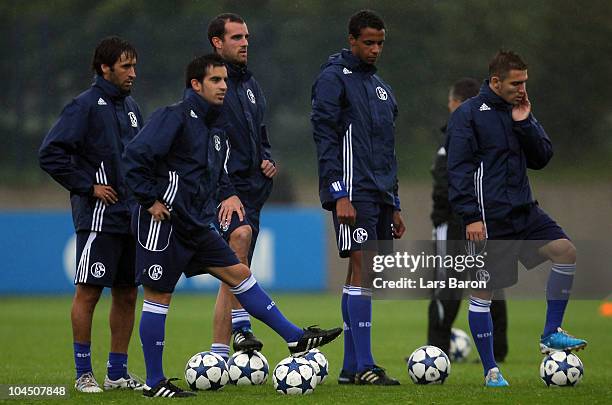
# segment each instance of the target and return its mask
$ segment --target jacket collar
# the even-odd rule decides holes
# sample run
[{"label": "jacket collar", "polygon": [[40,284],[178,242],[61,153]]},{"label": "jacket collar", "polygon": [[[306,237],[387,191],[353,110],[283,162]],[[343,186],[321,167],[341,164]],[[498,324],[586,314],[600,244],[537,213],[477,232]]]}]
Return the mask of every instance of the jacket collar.
[{"label": "jacket collar", "polygon": [[504,100],[491,89],[489,85],[489,79],[483,81],[483,83],[480,89],[479,95],[484,98],[486,102],[490,103],[498,109],[503,110],[511,110],[513,106],[509,103]]},{"label": "jacket collar", "polygon": [[129,94],[129,92],[122,92],[117,86],[103,78],[102,76],[96,75],[94,83],[93,82],[92,87],[97,87],[106,95],[114,101],[123,101]]},{"label": "jacket collar", "polygon": [[192,89],[186,89],[184,92],[184,100],[187,101],[197,115],[205,121],[208,126],[215,121],[219,116],[221,112],[221,107],[217,106],[211,105]]},{"label": "jacket collar", "polygon": [[248,81],[252,76],[252,72],[248,69],[246,65],[242,65],[234,64],[227,62],[225,62],[228,72],[228,76],[233,79],[241,81]]},{"label": "jacket collar", "polygon": [[351,70],[360,71],[371,75],[375,74],[377,70],[375,66],[371,64],[368,64],[362,61],[357,57],[348,49],[343,49],[340,54],[340,56],[343,61],[345,66]]}]

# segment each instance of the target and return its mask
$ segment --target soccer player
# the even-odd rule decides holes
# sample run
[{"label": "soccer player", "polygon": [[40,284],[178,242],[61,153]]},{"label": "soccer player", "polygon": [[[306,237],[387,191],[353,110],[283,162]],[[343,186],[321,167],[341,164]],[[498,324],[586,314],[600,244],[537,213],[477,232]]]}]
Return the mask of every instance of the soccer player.
[{"label": "soccer player", "polygon": [[[240,16],[232,13],[225,13],[213,18],[208,27],[208,38],[215,52],[225,61],[228,72],[227,90],[224,101],[224,128],[229,140],[231,150],[227,166],[230,181],[229,186],[231,197],[221,202],[218,214],[218,228],[241,262],[248,266],[252,258],[259,230],[260,212],[272,189],[272,179],[277,173],[275,162],[271,159],[270,146],[264,121],[266,101],[257,81],[247,67],[249,31],[245,22]],[[229,286],[222,283],[220,286],[214,314],[212,351],[228,359],[230,336],[233,335],[233,347],[235,351],[261,350],[264,344],[253,335],[249,316],[229,290]]]},{"label": "soccer player", "polygon": [[348,25],[350,49],[330,56],[324,65],[312,88],[312,110],[311,119],[317,151],[319,175],[319,192],[323,208],[332,212],[340,257],[349,258],[348,270],[341,303],[344,326],[344,357],[343,368],[338,379],[339,384],[399,385],[398,381],[386,375],[384,369],[375,364],[371,349],[371,326],[372,320],[371,289],[362,286],[361,274],[362,264],[362,245],[368,240],[388,240],[401,237],[406,230],[400,214],[400,204],[398,196],[397,166],[394,148],[394,122],[397,115],[397,105],[391,89],[376,73],[375,65],[382,51],[385,39],[385,26],[383,20],[372,11],[362,10],[352,16]]},{"label": "soccer player", "polygon": [[[527,66],[520,56],[510,51],[499,51],[489,64],[489,78],[483,84],[478,95],[462,104],[451,116],[448,127],[448,159],[449,195],[453,210],[460,215],[465,226],[466,239],[475,243],[485,240],[532,241],[521,244],[517,253],[527,269],[549,259],[553,263],[546,287],[547,304],[546,319],[540,343],[542,353],[563,350],[576,350],[586,347],[587,341],[569,335],[560,328],[568,301],[575,272],[576,249],[562,228],[539,207],[531,193],[526,169],[542,169],[552,157],[552,144],[544,129],[531,112],[531,104],[526,90]],[[517,282],[517,267],[492,266],[479,270],[475,275],[489,280],[488,289],[472,291],[468,316],[471,331],[483,365],[486,387],[508,386],[495,361],[493,351],[492,322],[490,312],[492,289],[507,287]]]},{"label": "soccer player", "polygon": [[[286,341],[292,355],[329,343],[342,332],[341,328],[326,330],[315,328],[300,329],[288,321],[265,292],[261,289],[245,264],[240,263],[236,255],[214,227],[216,212],[215,194],[219,183],[227,182],[225,168],[228,150],[224,132],[216,127],[227,89],[227,69],[220,55],[212,54],[194,59],[187,67],[185,97],[179,103],[157,110],[139,134],[126,148],[124,157],[126,168],[126,183],[134,194],[139,204],[133,217],[133,228],[137,239],[136,252],[137,279],[144,286],[144,301],[140,324],[140,334],[146,367],[146,384],[143,394],[149,397],[184,397],[194,395],[177,387],[164,376],[162,364],[166,317],[174,288],[182,273],[188,277],[208,273],[230,286],[230,292],[235,295],[247,312],[268,325]],[[224,201],[230,196],[221,196]]]},{"label": "soccer player", "polygon": [[[442,140],[437,151],[431,173],[433,177],[433,191],[432,195],[433,205],[431,217],[434,227],[434,238],[436,242],[436,253],[442,256],[446,255],[465,254],[462,241],[462,232],[461,219],[453,212],[448,199],[448,185],[446,143],[446,125],[441,129],[442,135]],[[434,290],[429,306],[428,315],[428,344],[436,346],[448,354],[451,334],[451,328],[456,318],[462,300],[463,290],[443,288]],[[507,318],[506,303],[503,297],[503,290],[499,290],[495,294],[496,299],[491,302],[491,314],[493,319],[494,345],[495,358],[499,363],[504,360],[508,350],[506,333],[507,329]],[[478,94],[480,83],[472,78],[463,78],[454,83],[448,94],[448,109],[451,114],[466,100]],[[446,280],[448,276],[457,277],[466,277],[468,272],[458,273],[444,267],[436,270],[436,280]]]},{"label": "soccer player", "polygon": [[137,294],[134,271],[134,243],[130,231],[130,213],[135,201],[128,195],[121,166],[121,155],[125,146],[136,134],[140,128],[142,120],[138,105],[130,95],[136,76],[137,51],[128,41],[115,37],[109,37],[102,40],[95,49],[92,66],[96,76],[92,87],[79,95],[64,108],[59,119],[45,137],[39,152],[40,166],[70,192],[73,219],[77,236],[77,269],[74,281],[76,287],[71,314],[76,372],[75,388],[80,392],[93,393],[102,391],[94,377],[91,364],[91,330],[93,313],[104,287],[111,287],[112,303],[110,312],[111,348],[108,359],[107,375],[104,382],[104,389],[122,388],[142,389],[142,385],[127,372],[127,352],[134,322],[134,313]]}]

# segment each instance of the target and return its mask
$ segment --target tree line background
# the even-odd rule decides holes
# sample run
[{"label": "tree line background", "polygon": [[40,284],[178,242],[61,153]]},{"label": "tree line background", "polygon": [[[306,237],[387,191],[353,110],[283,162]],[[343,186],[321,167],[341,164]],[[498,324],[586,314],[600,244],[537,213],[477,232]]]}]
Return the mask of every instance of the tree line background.
[{"label": "tree line background", "polygon": [[479,0],[457,1],[339,1],[227,0],[205,1],[86,0],[0,1],[0,37],[3,53],[0,67],[4,80],[0,94],[0,185],[6,188],[34,188],[52,182],[38,167],[37,151],[42,139],[66,103],[90,85],[93,76],[90,67],[92,52],[100,38],[115,34],[130,40],[138,49],[137,79],[133,94],[147,118],[155,109],[177,101],[182,96],[184,68],[193,57],[211,51],[206,35],[207,23],[218,13],[230,11],[243,15],[250,30],[249,66],[264,89],[269,107],[267,118],[275,157],[289,182],[310,181],[316,176],[316,159],[309,118],[311,85],[326,57],[347,46],[347,23],[350,15],[361,8],[372,8],[381,14],[387,24],[387,39],[378,72],[393,88],[401,110],[396,127],[401,181],[426,181],[441,127],[447,119],[446,99],[449,86],[460,77],[486,78],[488,61],[499,48],[512,49],[521,54],[530,66],[528,89],[534,112],[552,139],[556,154],[548,170],[539,175],[543,181],[611,180],[612,169],[612,80],[612,3],[608,1],[495,1]]}]

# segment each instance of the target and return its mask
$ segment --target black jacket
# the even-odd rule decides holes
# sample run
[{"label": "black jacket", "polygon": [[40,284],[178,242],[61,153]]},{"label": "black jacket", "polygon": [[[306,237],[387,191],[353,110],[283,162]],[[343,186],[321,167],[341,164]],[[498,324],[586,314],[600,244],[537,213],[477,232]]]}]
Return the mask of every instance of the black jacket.
[{"label": "black jacket", "polygon": [[156,110],[142,130],[126,148],[124,157],[126,168],[126,183],[141,206],[148,209],[156,200],[164,203],[171,212],[172,225],[185,240],[189,240],[194,232],[209,229],[215,218],[216,206],[215,195],[220,182],[228,177],[224,168],[227,158],[227,140],[223,131],[214,128],[221,112],[217,107],[209,105],[200,95],[188,89],[182,102]]},{"label": "black jacket", "polygon": [[[135,202],[125,186],[121,158],[125,145],[137,134],[142,124],[142,117],[139,108],[133,98],[122,93],[118,87],[107,81],[102,76],[97,76],[92,87],[73,99],[63,110],[58,120],[45,137],[39,151],[40,166],[65,188],[70,191],[73,221],[76,231],[86,230],[115,233],[129,233],[131,209]],[[117,203],[107,206],[92,195],[94,184],[110,185],[117,191],[119,199]]]},{"label": "black jacket", "polygon": [[348,50],[344,50],[340,53],[332,55],[324,65],[312,88],[312,107],[311,120],[317,151],[319,174],[319,192],[321,202],[324,208],[331,210],[336,199],[347,197],[352,201],[368,201],[392,205],[399,209],[397,174],[397,165],[395,153],[395,120],[398,113],[397,104],[391,88],[377,75],[375,66],[363,63]]},{"label": "black jacket", "polygon": [[433,205],[432,207],[431,218],[434,228],[446,222],[450,226],[460,226],[460,219],[453,212],[448,196],[448,181],[447,164],[446,141],[446,125],[440,129],[442,139],[436,152],[431,170],[433,181],[432,200]]},{"label": "black jacket", "polygon": [[488,81],[485,81],[478,95],[465,101],[451,116],[448,127],[448,159],[449,195],[453,210],[461,216],[465,224],[481,221],[504,219],[512,212],[535,204],[527,175],[527,169],[541,169],[547,164],[553,155],[552,144],[544,129],[531,113],[524,121],[512,121],[512,107],[490,89]]},{"label": "black jacket", "polygon": [[223,115],[220,124],[229,139],[230,151],[227,169],[231,183],[227,185],[229,189],[221,188],[221,195],[238,194],[245,204],[252,204],[256,206],[262,206],[267,199],[272,189],[272,179],[264,176],[260,168],[262,160],[272,160],[271,153],[271,148],[264,119],[266,108],[266,101],[262,90],[250,71],[244,66],[239,66],[228,63],[228,87],[223,106]]}]

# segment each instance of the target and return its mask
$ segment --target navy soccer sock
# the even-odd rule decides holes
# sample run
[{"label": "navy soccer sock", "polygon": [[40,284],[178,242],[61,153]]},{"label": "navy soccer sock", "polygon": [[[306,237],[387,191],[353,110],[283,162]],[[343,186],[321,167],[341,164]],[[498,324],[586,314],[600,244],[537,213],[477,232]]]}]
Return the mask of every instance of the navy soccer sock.
[{"label": "navy soccer sock", "polygon": [[220,355],[226,362],[229,358],[230,347],[228,345],[220,343],[213,343],[211,346],[210,352]]},{"label": "navy soccer sock", "polygon": [[561,326],[564,314],[570,295],[576,268],[575,264],[553,264],[548,280],[546,289],[547,305],[546,320],[543,335],[545,337],[557,331],[557,328]]},{"label": "navy soccer sock", "polygon": [[232,331],[235,331],[243,329],[251,329],[251,325],[249,313],[244,309],[231,309],[232,323]]},{"label": "navy soccer sock", "polygon": [[350,319],[348,307],[349,287],[350,286],[346,285],[343,288],[341,307],[343,321],[344,337],[344,349],[343,370],[350,372],[355,373],[357,369],[357,362],[355,352],[354,342],[350,325]]},{"label": "navy soccer sock", "polygon": [[348,286],[348,297],[347,301],[348,313],[350,320],[350,326],[353,340],[357,366],[357,372],[362,372],[374,366],[374,361],[371,350],[371,327],[372,317],[371,290],[366,288],[352,286]]},{"label": "navy soccer sock", "polygon": [[117,380],[121,378],[128,378],[127,366],[128,356],[126,353],[118,353],[110,352],[109,355],[107,365],[107,375],[110,380]]},{"label": "navy soccer sock", "polygon": [[73,347],[75,364],[76,372],[76,380],[82,375],[88,372],[92,372],[91,359],[90,342],[84,343],[73,342]]},{"label": "navy soccer sock", "polygon": [[168,306],[158,303],[152,301],[144,300],[139,332],[145,361],[146,371],[146,386],[153,387],[165,379],[162,360],[165,341],[165,322],[168,311]]},{"label": "navy soccer sock", "polygon": [[299,328],[286,319],[277,307],[275,303],[258,284],[252,275],[237,286],[230,289],[235,296],[248,313],[261,321],[271,328],[284,339],[288,343],[298,341],[303,335],[303,330]]},{"label": "navy soccer sock", "polygon": [[483,366],[485,376],[491,368],[497,367],[494,356],[493,345],[493,324],[490,309],[491,301],[470,296],[470,300],[468,316],[469,326]]}]

